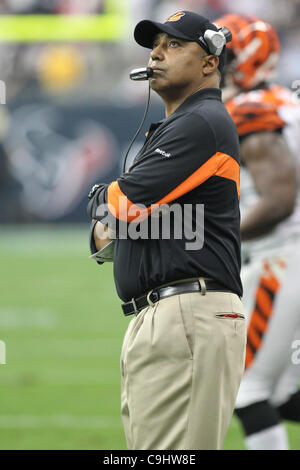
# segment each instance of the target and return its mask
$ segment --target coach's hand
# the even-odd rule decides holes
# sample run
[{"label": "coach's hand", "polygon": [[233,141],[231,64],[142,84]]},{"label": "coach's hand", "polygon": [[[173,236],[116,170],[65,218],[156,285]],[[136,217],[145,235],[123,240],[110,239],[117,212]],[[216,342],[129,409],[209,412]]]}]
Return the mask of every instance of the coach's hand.
[{"label": "coach's hand", "polygon": [[110,243],[113,238],[114,240],[114,234],[110,228],[98,221],[95,226],[93,235],[94,237],[95,245],[98,251],[99,251]]}]

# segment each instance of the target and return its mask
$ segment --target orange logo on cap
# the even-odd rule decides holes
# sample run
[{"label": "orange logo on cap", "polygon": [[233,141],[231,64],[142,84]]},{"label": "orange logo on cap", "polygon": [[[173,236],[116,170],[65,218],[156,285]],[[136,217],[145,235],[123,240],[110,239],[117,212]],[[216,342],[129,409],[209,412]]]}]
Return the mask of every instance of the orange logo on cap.
[{"label": "orange logo on cap", "polygon": [[165,22],[165,23],[168,22],[172,22],[179,21],[184,15],[185,17],[185,13],[182,11],[180,11],[173,15],[168,18]]}]

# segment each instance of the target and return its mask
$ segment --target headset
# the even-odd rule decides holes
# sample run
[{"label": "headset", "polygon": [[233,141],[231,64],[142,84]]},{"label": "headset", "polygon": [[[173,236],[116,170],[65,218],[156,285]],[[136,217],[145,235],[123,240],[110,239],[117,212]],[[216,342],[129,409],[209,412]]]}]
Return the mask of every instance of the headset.
[{"label": "headset", "polygon": [[[211,54],[218,56],[221,54],[223,49],[227,42],[230,42],[232,39],[232,34],[229,29],[225,25],[216,31],[208,29],[205,31],[204,36],[205,43],[207,46]],[[202,43],[203,37],[200,35],[199,39]]]},{"label": "headset", "polygon": [[[232,34],[229,29],[225,25],[216,31],[208,29],[205,32],[203,38],[201,35],[198,39],[208,48],[210,53],[213,55],[219,56],[227,42],[230,42],[232,39]],[[143,68],[138,68],[131,71],[130,75],[130,79],[134,81],[143,81],[148,79],[153,76],[153,70],[149,67],[145,67]],[[124,173],[126,170],[126,164],[128,156],[133,144],[138,136],[141,130],[146,118],[148,112],[150,100],[150,82],[149,84],[148,91],[148,95],[146,107],[141,123],[136,133],[131,142],[124,158],[123,171]]]}]

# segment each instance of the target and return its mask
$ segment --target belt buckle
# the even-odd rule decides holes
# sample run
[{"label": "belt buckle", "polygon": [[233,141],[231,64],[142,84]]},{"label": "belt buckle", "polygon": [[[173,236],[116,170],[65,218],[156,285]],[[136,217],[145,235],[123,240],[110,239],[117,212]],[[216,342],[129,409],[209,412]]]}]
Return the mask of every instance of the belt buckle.
[{"label": "belt buckle", "polygon": [[199,282],[201,295],[205,296],[206,294],[206,290],[207,290],[205,281],[203,277],[200,277],[198,281]]},{"label": "belt buckle", "polygon": [[[147,295],[147,301],[149,306],[153,308],[155,305],[155,304],[159,299],[159,294],[152,289],[152,291],[151,289]],[[152,294],[156,297],[155,298],[154,302],[152,301],[150,297]]]},{"label": "belt buckle", "polygon": [[134,309],[134,315],[137,315],[139,312],[137,308],[136,303],[134,298],[132,298],[131,301],[132,304]]},{"label": "belt buckle", "polygon": [[151,301],[150,297],[153,292],[153,288],[152,291],[151,289],[147,295],[147,299],[148,305],[152,307],[152,308],[154,307],[154,303]]}]

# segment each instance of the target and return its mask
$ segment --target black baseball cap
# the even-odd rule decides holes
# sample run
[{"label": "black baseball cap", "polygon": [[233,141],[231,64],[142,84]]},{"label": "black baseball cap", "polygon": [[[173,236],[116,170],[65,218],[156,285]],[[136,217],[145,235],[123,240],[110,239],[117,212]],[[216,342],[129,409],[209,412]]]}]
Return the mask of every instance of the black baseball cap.
[{"label": "black baseball cap", "polygon": [[[134,32],[134,37],[137,43],[142,46],[152,50],[154,38],[159,32],[164,32],[174,37],[187,41],[196,42],[210,55],[210,52],[207,44],[204,38],[204,34],[206,30],[218,31],[218,28],[206,18],[193,12],[187,11],[180,11],[171,16],[163,23],[161,23],[149,20],[141,20],[136,26]],[[222,72],[226,59],[226,46],[224,46],[223,50],[219,56],[219,64],[218,69]]]}]

